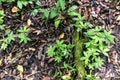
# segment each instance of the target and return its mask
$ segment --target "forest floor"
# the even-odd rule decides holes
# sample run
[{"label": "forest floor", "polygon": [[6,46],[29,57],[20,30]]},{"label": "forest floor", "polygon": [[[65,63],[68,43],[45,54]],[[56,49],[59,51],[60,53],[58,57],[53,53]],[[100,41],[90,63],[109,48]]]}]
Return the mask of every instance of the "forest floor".
[{"label": "forest floor", "polygon": [[[28,25],[30,30],[28,34],[28,35],[31,40],[25,44],[23,43],[19,43],[19,40],[17,39],[10,44],[6,50],[2,50],[0,54],[0,80],[20,80],[21,76],[23,76],[23,80],[61,80],[61,78],[57,77],[56,79],[55,74],[59,71],[61,75],[65,75],[67,73],[67,69],[58,70],[62,63],[58,63],[52,58],[47,55],[46,54],[47,47],[54,44],[57,41],[55,40],[59,40],[63,39],[66,43],[71,43],[73,38],[73,33],[74,29],[69,26],[71,20],[67,19],[65,19],[63,23],[56,29],[54,26],[53,20],[49,21],[43,20],[41,20],[41,16],[40,13],[35,16],[31,16],[31,12],[34,10],[35,6],[34,4],[29,4],[28,6],[24,6],[20,12],[17,13],[21,15],[16,16],[16,13],[12,12],[12,7],[16,6],[16,2],[12,3],[3,3],[0,7],[0,9],[4,10],[5,14],[4,22],[5,24],[5,29],[13,31],[14,33],[23,26]],[[112,30],[112,33],[115,37],[115,44],[111,44],[111,49],[109,52],[109,56],[107,57],[103,57],[105,63],[102,67],[98,68],[95,72],[97,72],[99,77],[100,77],[100,80],[120,80],[120,6],[116,0],[76,0],[75,3],[79,8],[79,11],[86,17],[84,21],[89,21],[94,26],[100,26],[105,29],[108,30]],[[41,5],[46,8],[49,8],[57,2],[55,0],[51,0],[50,2],[46,0],[41,0]],[[24,71],[22,75],[19,74],[19,71],[16,69],[18,65],[22,65],[24,69]],[[0,31],[0,37],[1,39],[4,35],[5,37],[4,31]],[[71,75],[71,80],[75,80],[74,78],[75,74]],[[91,20],[91,17],[94,17],[94,20]],[[69,62],[70,60],[71,59],[66,60]]]}]

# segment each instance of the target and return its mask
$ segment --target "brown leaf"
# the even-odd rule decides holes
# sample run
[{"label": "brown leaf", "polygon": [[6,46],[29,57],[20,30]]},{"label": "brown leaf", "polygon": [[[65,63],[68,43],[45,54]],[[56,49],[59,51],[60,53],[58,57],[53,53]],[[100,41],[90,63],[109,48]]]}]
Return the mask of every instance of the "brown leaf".
[{"label": "brown leaf", "polygon": [[30,26],[31,24],[31,20],[29,18],[27,21],[27,26]]},{"label": "brown leaf", "polygon": [[85,16],[85,20],[87,20],[89,15],[88,14],[88,10],[86,10],[83,15]]},{"label": "brown leaf", "polygon": [[34,79],[33,75],[32,77],[26,78],[26,80],[34,80]]},{"label": "brown leaf", "polygon": [[2,66],[3,65],[2,58],[0,61],[0,66]]},{"label": "brown leaf", "polygon": [[120,10],[120,6],[116,6],[116,9]]},{"label": "brown leaf", "polygon": [[54,61],[54,58],[50,58],[48,61],[48,63],[50,63]]},{"label": "brown leaf", "polygon": [[42,43],[46,43],[48,41],[45,40],[41,40]]},{"label": "brown leaf", "polygon": [[62,33],[61,35],[60,33],[59,39],[65,38],[64,37],[64,33]]},{"label": "brown leaf", "polygon": [[18,11],[18,8],[15,6],[14,6],[11,11],[14,13]]},{"label": "brown leaf", "polygon": [[22,15],[21,18],[21,20],[24,20],[25,16],[26,15]]},{"label": "brown leaf", "polygon": [[109,59],[110,59],[110,61],[114,64],[118,64],[118,59],[117,61],[118,57],[118,55],[115,50],[114,52],[113,50],[112,54]]},{"label": "brown leaf", "polygon": [[23,78],[23,72],[19,72],[21,73],[19,74],[21,79]]},{"label": "brown leaf", "polygon": [[37,33],[37,35],[41,34],[43,32],[41,30],[37,30],[32,33]]},{"label": "brown leaf", "polygon": [[12,59],[12,53],[10,53],[7,58],[8,63],[11,63]]},{"label": "brown leaf", "polygon": [[120,19],[120,15],[118,15],[116,19],[118,22]]},{"label": "brown leaf", "polygon": [[45,77],[41,80],[50,80],[50,77]]},{"label": "brown leaf", "polygon": [[29,47],[30,52],[31,51],[35,51],[36,49],[32,47]]}]

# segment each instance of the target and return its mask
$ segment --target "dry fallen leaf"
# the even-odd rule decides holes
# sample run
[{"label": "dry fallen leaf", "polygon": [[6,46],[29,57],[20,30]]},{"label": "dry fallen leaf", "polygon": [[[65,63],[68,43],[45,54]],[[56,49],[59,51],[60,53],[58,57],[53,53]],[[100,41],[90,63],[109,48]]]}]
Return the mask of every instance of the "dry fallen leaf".
[{"label": "dry fallen leaf", "polygon": [[23,78],[23,72],[19,72],[21,73],[19,74],[21,79]]},{"label": "dry fallen leaf", "polygon": [[10,53],[7,58],[8,62],[11,62],[12,58],[12,53]]},{"label": "dry fallen leaf", "polygon": [[45,40],[41,40],[42,43],[46,43],[48,41]]},{"label": "dry fallen leaf", "polygon": [[120,10],[120,6],[116,6],[116,9]]},{"label": "dry fallen leaf", "polygon": [[120,19],[120,15],[118,15],[116,19],[118,22]]},{"label": "dry fallen leaf", "polygon": [[37,35],[41,34],[43,32],[41,30],[37,30],[32,33],[37,33]]},{"label": "dry fallen leaf", "polygon": [[18,11],[18,7],[14,6],[11,11],[14,13]]},{"label": "dry fallen leaf", "polygon": [[31,24],[31,20],[29,18],[27,21],[27,26],[30,26]]},{"label": "dry fallen leaf", "polygon": [[50,77],[45,77],[41,80],[50,80]]},{"label": "dry fallen leaf", "polygon": [[111,56],[108,58],[110,61],[111,62],[114,64],[118,64],[118,59],[117,61],[118,57],[118,53],[117,55],[116,51],[113,51]]},{"label": "dry fallen leaf", "polygon": [[22,15],[21,18],[21,20],[24,20],[25,16],[26,15]]},{"label": "dry fallen leaf", "polygon": [[60,33],[59,39],[65,38],[64,37],[64,33],[62,33],[61,35]]},{"label": "dry fallen leaf", "polygon": [[2,60],[1,58],[0,62],[0,66],[2,66],[3,65]]},{"label": "dry fallen leaf", "polygon": [[26,80],[34,80],[34,76],[30,77],[26,77]]},{"label": "dry fallen leaf", "polygon": [[35,51],[36,49],[32,47],[30,47],[29,50],[31,51]]}]

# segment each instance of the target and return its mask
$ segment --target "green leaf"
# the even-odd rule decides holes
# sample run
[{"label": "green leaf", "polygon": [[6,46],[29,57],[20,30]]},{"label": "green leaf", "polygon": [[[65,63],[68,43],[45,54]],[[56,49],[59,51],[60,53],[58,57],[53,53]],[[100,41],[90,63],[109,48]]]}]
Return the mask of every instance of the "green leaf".
[{"label": "green leaf", "polygon": [[61,21],[60,19],[56,19],[54,24],[57,29]]},{"label": "green leaf", "polygon": [[102,53],[106,56],[108,56],[108,53],[106,53],[110,50],[109,47],[101,46],[100,48],[99,46],[101,53]]},{"label": "green leaf", "polygon": [[38,13],[38,9],[34,9],[31,14],[31,15],[36,16]]},{"label": "green leaf", "polygon": [[89,64],[88,65],[89,69],[92,70],[94,69],[95,64],[91,63]]},{"label": "green leaf", "polygon": [[0,24],[0,30],[3,30],[5,26],[3,23],[1,26]]},{"label": "green leaf", "polygon": [[85,61],[85,63],[87,66],[90,60],[89,59],[92,54],[91,54],[87,52],[83,52],[84,54],[84,56],[79,59]]},{"label": "green leaf", "polygon": [[96,61],[95,66],[96,68],[101,67],[104,63],[103,62],[103,58],[102,60],[99,56],[98,58],[95,58],[95,63]]},{"label": "green leaf", "polygon": [[98,32],[102,30],[102,28],[100,26],[96,26],[95,31],[99,31]]},{"label": "green leaf", "polygon": [[26,28],[28,27],[24,26],[23,29],[19,30],[17,30],[20,34],[18,36],[20,39],[20,44],[21,42],[28,43],[26,42],[30,41],[30,39],[31,38],[27,37],[26,33],[30,30]]},{"label": "green leaf", "polygon": [[106,38],[106,42],[109,43],[107,44],[114,43],[114,38],[116,38],[112,35],[111,34],[112,31],[111,30],[109,31],[104,30],[104,34]]},{"label": "green leaf", "polygon": [[3,18],[0,18],[0,25],[2,25],[4,21]]},{"label": "green leaf", "polygon": [[51,19],[55,18],[58,14],[55,10],[51,10],[50,13],[50,19]]},{"label": "green leaf", "polygon": [[1,49],[5,50],[7,48],[8,44],[4,43],[2,43],[1,48]]},{"label": "green leaf", "polygon": [[71,16],[78,16],[79,14],[75,12],[69,12],[68,14]]},{"label": "green leaf", "polygon": [[18,30],[16,31],[22,33],[26,33],[30,30],[26,28],[28,27],[26,26],[24,26],[23,29]]},{"label": "green leaf", "polygon": [[3,18],[5,16],[4,11],[5,10],[0,10],[0,18]]},{"label": "green leaf", "polygon": [[21,2],[25,7],[27,5],[29,1],[23,0],[21,0]]},{"label": "green leaf", "polygon": [[57,63],[61,62],[62,59],[61,56],[55,56],[55,61],[59,62]]},{"label": "green leaf", "polygon": [[63,58],[68,58],[68,56],[70,56],[71,51],[73,47],[73,45],[71,44],[66,45],[68,44],[64,44],[64,42],[65,41],[61,40],[62,41],[56,40],[56,42],[54,46],[49,46],[46,53],[49,55],[47,56],[53,57],[55,61],[60,62],[61,62]]},{"label": "green leaf", "polygon": [[71,12],[72,12],[78,8],[75,4],[74,6],[73,6],[68,9],[68,13]]},{"label": "green leaf", "polygon": [[17,1],[17,5],[21,10],[23,6],[23,5],[21,1]]},{"label": "green leaf", "polygon": [[65,8],[66,3],[65,0],[60,0],[58,1],[60,6],[62,10],[62,12]]},{"label": "green leaf", "polygon": [[20,44],[22,42],[26,43],[31,40],[30,39],[30,38],[27,37],[25,33],[21,33],[17,36],[20,38]]},{"label": "green leaf", "polygon": [[48,19],[50,14],[50,11],[46,9],[41,9],[41,11],[43,14],[42,18],[44,19]]},{"label": "green leaf", "polygon": [[37,6],[41,6],[41,2],[39,1],[37,1],[36,4]]},{"label": "green leaf", "polygon": [[55,52],[55,47],[51,46],[50,45],[46,53],[49,55],[47,56],[53,57],[55,54],[54,50]]},{"label": "green leaf", "polygon": [[7,37],[5,42],[8,44],[12,43],[10,42],[13,41],[15,40],[15,34],[14,36],[13,32],[11,32],[7,35],[9,36]]}]

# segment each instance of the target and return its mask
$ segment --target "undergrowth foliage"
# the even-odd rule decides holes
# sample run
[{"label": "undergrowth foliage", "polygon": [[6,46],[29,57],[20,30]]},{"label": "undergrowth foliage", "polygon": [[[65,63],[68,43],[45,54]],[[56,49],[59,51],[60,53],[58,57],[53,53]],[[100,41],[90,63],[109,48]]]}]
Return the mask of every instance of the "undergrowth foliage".
[{"label": "undergrowth foliage", "polygon": [[[17,0],[17,4],[18,8],[21,9],[24,7],[22,6],[27,6],[29,3],[32,4],[34,0]],[[0,0],[0,3],[5,2],[15,2],[16,0]]]},{"label": "undergrowth foliage", "polygon": [[29,32],[29,28],[28,30],[26,26],[24,26],[23,29],[17,30],[17,32],[19,32],[18,38],[20,39],[20,44],[21,42],[28,43],[26,42],[30,41],[30,39],[31,38],[27,37],[26,33]]},{"label": "undergrowth foliage", "polygon": [[77,8],[77,6],[73,6],[69,8],[68,11],[68,15],[71,16],[73,21],[75,21],[75,23],[73,24],[69,24],[72,26],[70,27],[75,27],[77,31],[78,32],[79,32],[83,29],[86,29],[93,26],[88,22],[83,22],[83,21],[85,17],[83,16],[79,13],[75,11]]},{"label": "undergrowth foliage", "polygon": [[87,68],[89,68],[90,72],[86,73],[86,78],[89,80],[95,80],[96,77],[92,75],[92,71],[96,68],[100,67],[104,64],[104,60],[101,58],[101,54],[105,55],[103,56],[108,56],[108,53],[107,53],[110,49],[110,43],[114,43],[114,38],[115,38],[112,34],[111,36],[111,31],[103,30],[102,30],[100,26],[96,26],[94,30],[92,26],[89,22],[85,22],[85,23],[83,22],[84,18],[84,16],[81,16],[80,13],[79,13],[75,11],[77,8],[77,6],[74,6],[70,7],[68,11],[68,15],[70,15],[71,16],[73,21],[75,21],[75,23],[70,25],[73,27],[76,27],[77,32],[81,32],[84,29],[88,29],[84,32],[83,32],[84,34],[82,35],[86,38],[84,38],[85,41],[84,42],[85,48],[84,46],[85,50],[83,52],[83,57],[79,58],[84,61],[86,69]]},{"label": "undergrowth foliage", "polygon": [[62,14],[62,13],[66,8],[67,3],[66,2],[65,0],[57,0],[57,3],[52,7],[50,8],[52,9],[46,9],[43,7],[42,7],[40,2],[38,0],[36,3],[37,7],[36,5],[36,9],[33,10],[31,14],[31,15],[36,16],[38,12],[41,12],[42,14],[42,19],[44,19],[48,21],[54,19],[54,25],[57,29],[60,23],[61,23],[64,18]]},{"label": "undergrowth foliage", "polygon": [[8,46],[9,45],[10,45],[12,41],[15,41],[15,37],[17,37],[20,39],[20,44],[22,42],[26,43],[31,39],[29,38],[28,38],[26,34],[29,30],[29,28],[28,30],[26,26],[22,27],[24,28],[20,30],[18,30],[19,34],[20,35],[16,36],[16,34],[12,33],[14,32],[8,29],[9,30],[5,30],[4,26],[5,27],[4,21],[4,17],[5,15],[3,10],[0,10],[0,31],[5,31],[5,36],[7,37],[2,37],[4,38],[0,39],[0,52],[2,50],[6,50]]},{"label": "undergrowth foliage", "polygon": [[73,46],[72,44],[68,44],[68,45],[63,42],[65,41],[61,40],[62,41],[57,40],[55,45],[53,46],[49,46],[47,52],[48,56],[53,57],[54,57],[54,60],[58,62],[60,62],[64,59],[63,58],[67,59],[66,58],[70,57],[70,54],[72,50]]},{"label": "undergrowth foliage", "polygon": [[4,23],[4,19],[3,19],[5,15],[3,10],[0,10],[0,30],[3,30],[5,25],[4,25],[3,21]]}]

